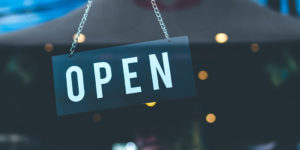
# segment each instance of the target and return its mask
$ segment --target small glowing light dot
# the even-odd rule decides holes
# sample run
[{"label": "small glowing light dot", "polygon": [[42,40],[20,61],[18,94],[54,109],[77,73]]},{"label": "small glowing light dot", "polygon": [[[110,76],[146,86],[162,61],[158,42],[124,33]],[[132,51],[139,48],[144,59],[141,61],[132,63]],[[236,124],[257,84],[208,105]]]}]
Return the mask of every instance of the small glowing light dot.
[{"label": "small glowing light dot", "polygon": [[200,71],[198,74],[198,78],[201,80],[206,80],[208,77],[208,72],[203,70],[204,71]]},{"label": "small glowing light dot", "polygon": [[251,49],[253,53],[257,53],[259,51],[260,47],[258,43],[252,43],[251,45]]},{"label": "small glowing light dot", "polygon": [[96,113],[92,116],[92,120],[95,122],[100,122],[102,118],[101,114],[97,113]]},{"label": "small glowing light dot", "polygon": [[222,44],[222,43],[226,43],[227,42],[229,38],[227,34],[225,33],[217,33],[215,37],[216,42]]},{"label": "small glowing light dot", "polygon": [[[86,39],[86,36],[84,34],[80,33],[78,39],[78,43],[84,43]],[[76,34],[73,35],[73,41],[76,37]]]},{"label": "small glowing light dot", "polygon": [[206,120],[208,123],[214,123],[216,120],[216,115],[212,113],[209,113],[208,115],[207,113]]},{"label": "small glowing light dot", "polygon": [[158,103],[156,102],[148,102],[150,103],[146,103],[144,104],[149,107],[153,107]]},{"label": "small glowing light dot", "polygon": [[49,43],[46,43],[44,47],[45,51],[48,52],[52,52],[54,47],[53,44]]}]

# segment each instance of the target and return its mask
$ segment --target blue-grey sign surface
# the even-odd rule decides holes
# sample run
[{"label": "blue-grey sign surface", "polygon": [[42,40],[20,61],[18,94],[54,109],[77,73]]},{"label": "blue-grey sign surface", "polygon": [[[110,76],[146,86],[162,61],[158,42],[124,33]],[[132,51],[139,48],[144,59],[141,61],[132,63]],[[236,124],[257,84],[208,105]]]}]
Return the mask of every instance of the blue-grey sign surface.
[{"label": "blue-grey sign surface", "polygon": [[160,40],[107,48],[83,52],[77,52],[71,57],[67,54],[52,57],[54,80],[57,111],[57,115],[63,115],[115,108],[140,104],[148,102],[187,98],[195,95],[195,86],[188,37],[184,36],[180,37],[172,38],[170,42],[167,40]]}]

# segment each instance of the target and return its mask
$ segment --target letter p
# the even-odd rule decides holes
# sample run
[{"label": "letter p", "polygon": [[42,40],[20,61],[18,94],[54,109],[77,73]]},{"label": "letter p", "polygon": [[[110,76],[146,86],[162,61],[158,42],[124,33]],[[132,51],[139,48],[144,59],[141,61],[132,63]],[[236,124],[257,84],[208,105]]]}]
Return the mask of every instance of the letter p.
[{"label": "letter p", "polygon": [[[109,64],[105,62],[100,62],[98,63],[94,63],[94,67],[95,79],[96,88],[97,98],[100,99],[98,98],[103,98],[103,96],[102,85],[107,83],[111,80],[112,76],[111,68]],[[102,68],[105,69],[106,75],[106,77],[101,77],[100,69]]]}]

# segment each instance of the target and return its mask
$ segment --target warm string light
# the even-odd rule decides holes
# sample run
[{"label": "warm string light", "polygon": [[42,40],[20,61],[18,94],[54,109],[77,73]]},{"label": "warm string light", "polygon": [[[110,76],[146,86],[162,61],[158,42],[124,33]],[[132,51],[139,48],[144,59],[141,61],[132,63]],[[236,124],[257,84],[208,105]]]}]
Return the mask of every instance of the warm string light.
[{"label": "warm string light", "polygon": [[212,113],[208,113],[210,114],[207,114],[206,119],[207,122],[211,124],[215,122],[216,120],[216,115]]},{"label": "warm string light", "polygon": [[227,42],[229,38],[227,34],[225,33],[218,33],[215,35],[215,39],[217,43],[222,44]]},{"label": "warm string light", "polygon": [[[78,43],[84,43],[86,39],[86,36],[82,33],[80,33],[78,39]],[[76,37],[76,34],[73,35],[73,41]]]},{"label": "warm string light", "polygon": [[257,53],[260,49],[260,47],[258,43],[252,43],[251,46],[251,50],[253,53]]},{"label": "warm string light", "polygon": [[158,103],[156,102],[148,102],[150,103],[146,103],[144,104],[149,107],[153,107]]},{"label": "warm string light", "polygon": [[201,80],[207,80],[208,76],[208,72],[204,70],[202,72],[201,70],[198,74],[198,78]]},{"label": "warm string light", "polygon": [[53,44],[49,43],[46,43],[44,47],[45,51],[48,52],[52,52],[54,47]]}]

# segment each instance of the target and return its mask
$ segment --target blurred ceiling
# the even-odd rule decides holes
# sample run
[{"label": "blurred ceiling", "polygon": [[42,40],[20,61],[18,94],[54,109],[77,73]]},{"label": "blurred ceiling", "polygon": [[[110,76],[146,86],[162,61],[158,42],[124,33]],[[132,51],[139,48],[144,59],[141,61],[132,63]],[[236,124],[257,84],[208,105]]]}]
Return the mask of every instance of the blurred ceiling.
[{"label": "blurred ceiling", "polygon": [[[215,34],[220,32],[224,32],[228,34],[230,38],[229,42],[272,42],[298,40],[300,39],[300,21],[292,17],[286,16],[259,5],[249,0],[197,0],[181,1],[171,0],[167,4],[158,2],[171,36],[175,36],[188,35],[192,43],[213,43]],[[151,4],[141,0],[124,1],[120,0],[106,0],[104,1],[94,1],[86,26],[83,31],[86,37],[86,42],[83,44],[94,45],[121,44],[159,39],[164,38],[155,16],[152,11]],[[36,27],[0,36],[0,45],[9,46],[42,46],[46,43],[51,43],[57,45],[69,45],[72,41],[72,37],[76,30],[86,6],[74,11],[63,17],[49,22]]]}]

